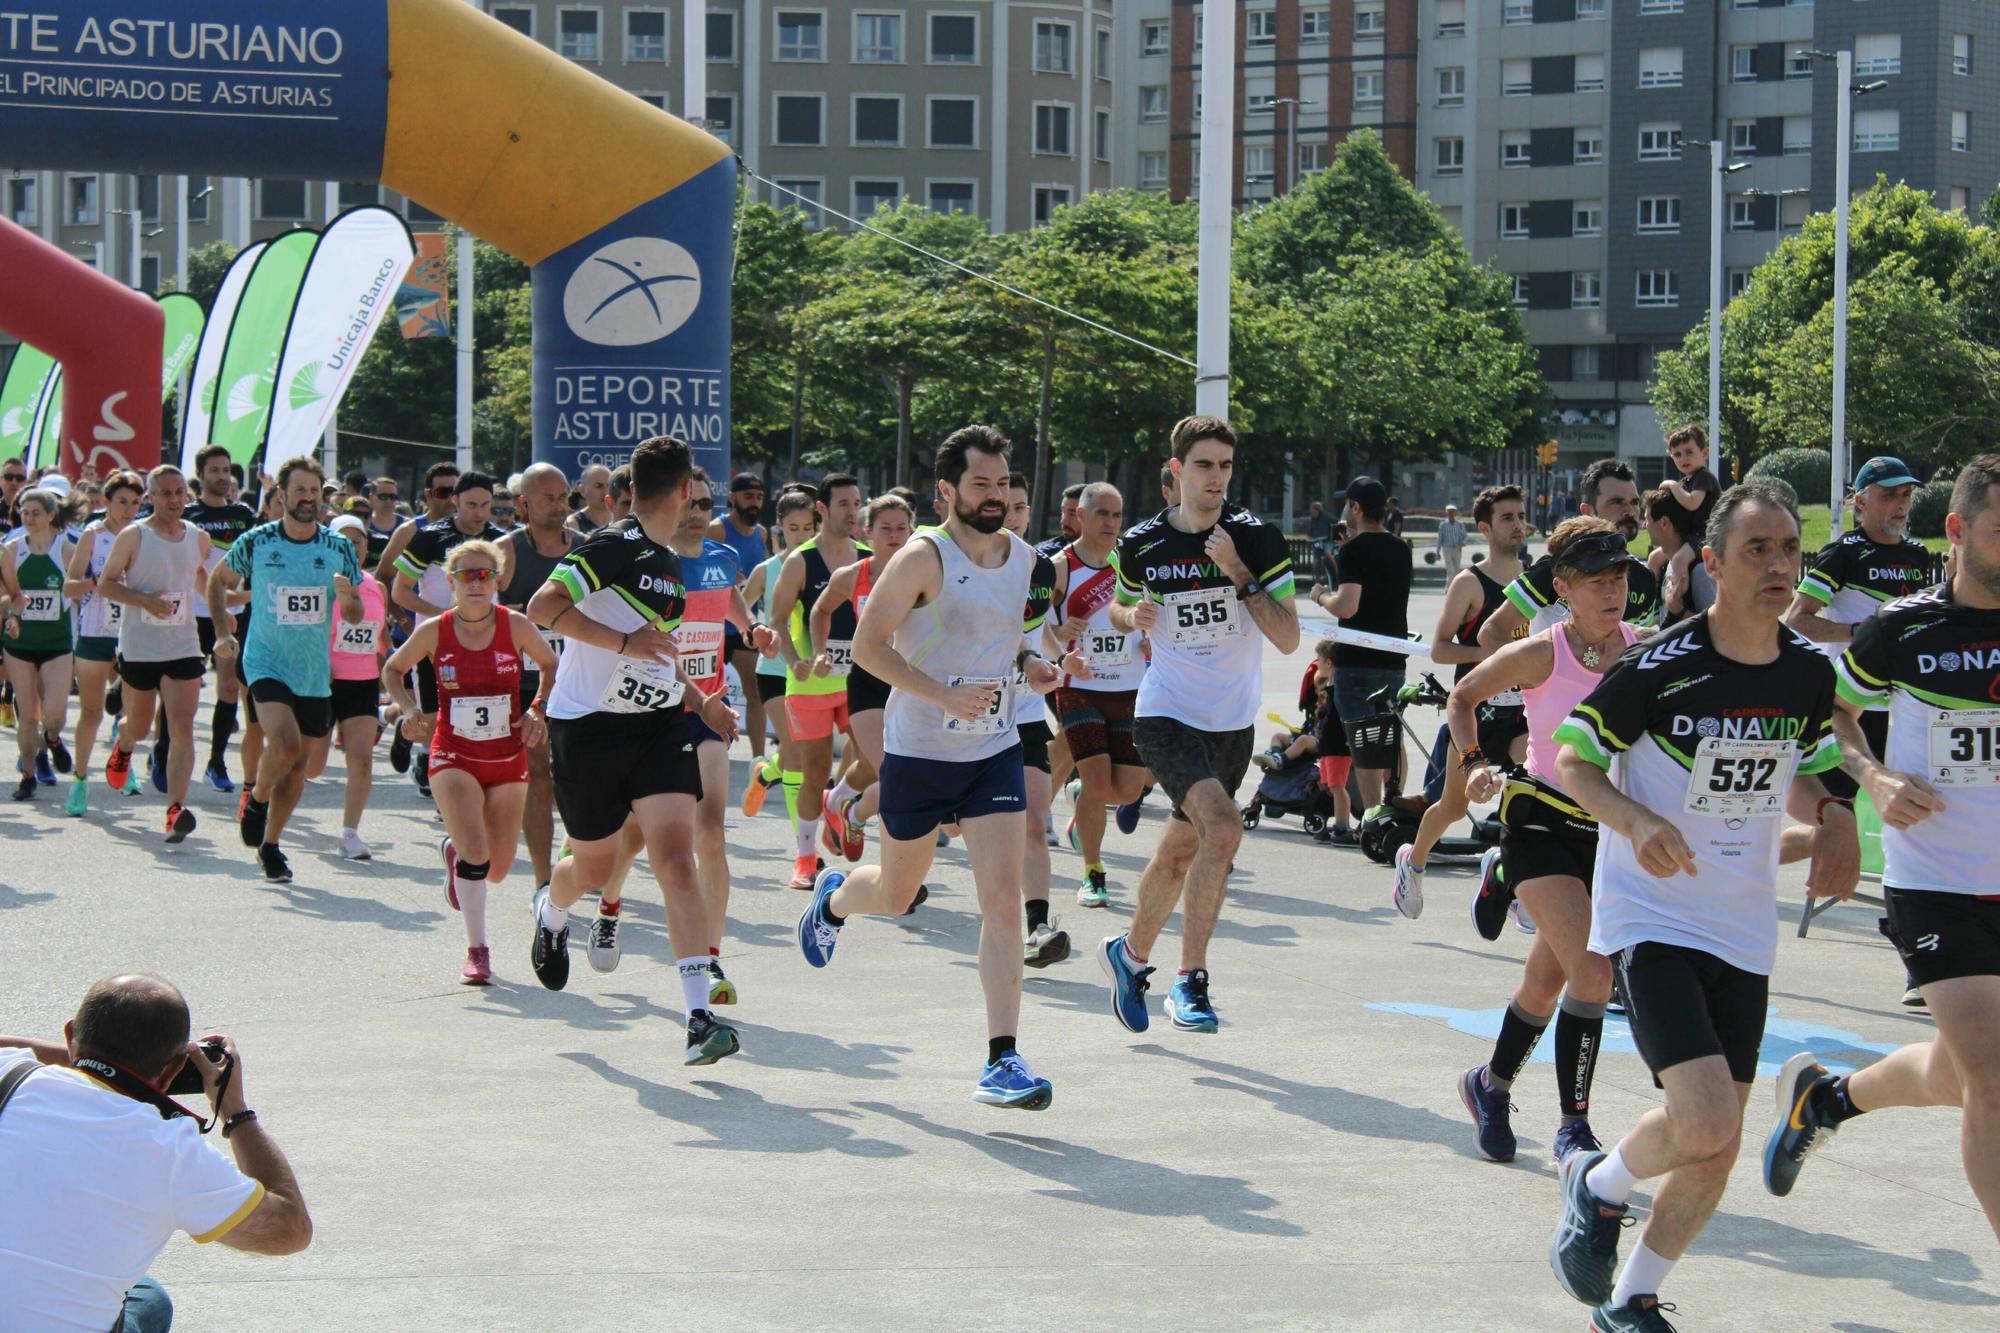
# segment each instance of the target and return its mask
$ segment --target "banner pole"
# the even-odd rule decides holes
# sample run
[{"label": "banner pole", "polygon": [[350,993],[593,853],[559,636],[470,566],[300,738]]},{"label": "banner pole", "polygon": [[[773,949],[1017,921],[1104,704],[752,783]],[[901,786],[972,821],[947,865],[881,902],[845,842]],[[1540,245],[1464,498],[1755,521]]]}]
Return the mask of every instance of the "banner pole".
[{"label": "banner pole", "polygon": [[458,307],[455,331],[457,352],[456,417],[456,463],[461,472],[471,471],[473,464],[472,437],[472,409],[474,350],[473,310],[474,292],[474,240],[470,232],[461,228],[458,233]]}]

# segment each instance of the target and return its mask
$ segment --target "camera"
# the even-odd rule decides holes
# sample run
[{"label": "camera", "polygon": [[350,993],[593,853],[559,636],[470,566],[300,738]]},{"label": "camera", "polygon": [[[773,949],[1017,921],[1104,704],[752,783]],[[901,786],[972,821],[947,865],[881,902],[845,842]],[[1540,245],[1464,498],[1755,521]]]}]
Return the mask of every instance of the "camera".
[{"label": "camera", "polygon": [[[169,1096],[185,1096],[203,1092],[205,1087],[199,1068],[190,1061],[183,1067],[167,1090]],[[210,1063],[220,1065],[226,1060],[225,1048],[220,1041],[203,1041],[197,1048]]]}]

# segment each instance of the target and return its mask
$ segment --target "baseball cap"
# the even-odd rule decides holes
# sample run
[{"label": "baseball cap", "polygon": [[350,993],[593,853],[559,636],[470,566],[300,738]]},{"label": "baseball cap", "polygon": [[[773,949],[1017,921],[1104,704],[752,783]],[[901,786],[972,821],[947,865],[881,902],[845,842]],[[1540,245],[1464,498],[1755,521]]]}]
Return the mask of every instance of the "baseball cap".
[{"label": "baseball cap", "polygon": [[67,498],[71,491],[71,482],[67,476],[59,472],[54,472],[34,483],[31,488],[46,490],[61,498]]},{"label": "baseball cap", "polygon": [[765,487],[763,480],[755,474],[746,471],[737,473],[732,478],[728,490],[733,493],[749,490],[763,491]]},{"label": "baseball cap", "polygon": [[1346,501],[1360,504],[1364,510],[1377,506],[1386,506],[1388,496],[1385,487],[1376,479],[1366,476],[1360,476],[1352,479],[1348,484],[1344,497]]},{"label": "baseball cap", "polygon": [[329,526],[331,531],[337,534],[350,530],[356,531],[366,535],[366,526],[360,518],[350,514],[342,514],[333,518]]},{"label": "baseball cap", "polygon": [[1454,503],[1448,503],[1444,506],[1446,511],[1452,513],[1458,512],[1458,506]]},{"label": "baseball cap", "polygon": [[1854,488],[1857,492],[1871,485],[1893,487],[1918,482],[1905,463],[1899,458],[1883,455],[1869,459],[1856,474]]},{"label": "baseball cap", "polygon": [[1623,533],[1612,532],[1593,532],[1568,542],[1555,562],[1585,574],[1596,574],[1621,563],[1640,563],[1629,553]]}]

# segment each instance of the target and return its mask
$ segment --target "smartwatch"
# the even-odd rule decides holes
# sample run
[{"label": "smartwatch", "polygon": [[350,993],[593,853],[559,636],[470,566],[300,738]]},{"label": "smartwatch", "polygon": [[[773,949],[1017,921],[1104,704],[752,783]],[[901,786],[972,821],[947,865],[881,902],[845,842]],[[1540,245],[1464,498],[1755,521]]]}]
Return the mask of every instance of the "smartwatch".
[{"label": "smartwatch", "polygon": [[1253,577],[1250,581],[1238,589],[1239,600],[1245,600],[1265,592],[1265,587],[1260,581]]}]

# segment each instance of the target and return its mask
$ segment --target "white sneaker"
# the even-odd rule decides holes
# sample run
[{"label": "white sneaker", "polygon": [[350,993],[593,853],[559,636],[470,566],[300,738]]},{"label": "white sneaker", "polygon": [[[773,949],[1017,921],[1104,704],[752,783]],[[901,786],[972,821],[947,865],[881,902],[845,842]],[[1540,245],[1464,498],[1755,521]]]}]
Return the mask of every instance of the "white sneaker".
[{"label": "white sneaker", "polygon": [[1532,935],[1536,933],[1536,926],[1529,912],[1517,898],[1510,905],[1509,914],[1513,921],[1516,928],[1523,933]]},{"label": "white sneaker", "polygon": [[1395,882],[1392,897],[1393,904],[1404,917],[1413,920],[1421,916],[1423,908],[1423,871],[1414,866],[1412,856],[1413,847],[1406,844],[1398,848],[1395,857]]},{"label": "white sneaker", "polygon": [[1027,966],[1044,967],[1067,958],[1071,950],[1069,935],[1058,928],[1054,919],[1037,926],[1026,938],[1024,950],[1024,961]]},{"label": "white sneaker", "polygon": [[1063,839],[1057,834],[1053,827],[1052,812],[1045,814],[1044,828],[1046,844],[1052,848],[1061,848],[1064,844]]},{"label": "white sneaker", "polygon": [[592,968],[599,973],[610,973],[617,968],[621,959],[621,950],[618,938],[619,918],[600,915],[593,919],[589,932],[586,951],[587,958]]},{"label": "white sneaker", "polygon": [[339,837],[339,846],[340,854],[345,860],[368,861],[372,856],[370,848],[354,833],[343,831]]}]

